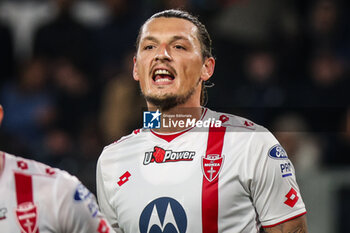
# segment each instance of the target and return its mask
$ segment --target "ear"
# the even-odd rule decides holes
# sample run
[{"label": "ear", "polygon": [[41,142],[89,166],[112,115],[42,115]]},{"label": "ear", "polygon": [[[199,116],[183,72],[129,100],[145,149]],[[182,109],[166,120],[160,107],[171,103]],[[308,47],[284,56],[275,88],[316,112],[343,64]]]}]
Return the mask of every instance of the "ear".
[{"label": "ear", "polygon": [[134,56],[133,59],[133,65],[134,63],[133,68],[133,76],[134,80],[139,81],[139,78],[137,70],[136,60],[136,56]]},{"label": "ear", "polygon": [[3,108],[0,104],[0,125],[3,119],[4,113]]},{"label": "ear", "polygon": [[213,75],[215,66],[215,59],[212,57],[208,57],[210,58],[206,58],[203,64],[201,72],[201,80],[205,81],[209,80],[212,75]]}]

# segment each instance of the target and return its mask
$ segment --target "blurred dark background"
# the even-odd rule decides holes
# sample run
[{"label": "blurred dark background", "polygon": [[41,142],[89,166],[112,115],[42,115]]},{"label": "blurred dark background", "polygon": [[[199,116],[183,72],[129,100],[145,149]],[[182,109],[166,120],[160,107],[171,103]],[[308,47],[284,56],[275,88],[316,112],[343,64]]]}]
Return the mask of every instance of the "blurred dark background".
[{"label": "blurred dark background", "polygon": [[[312,210],[321,204],[310,200],[316,191],[307,187],[308,182],[314,182],[327,172],[345,171],[338,176],[345,178],[350,170],[350,90],[349,86],[350,34],[349,1],[339,0],[167,0],[1,0],[0,5],[0,104],[4,106],[5,116],[0,135],[0,149],[21,156],[38,160],[66,170],[75,175],[94,192],[95,188],[95,170],[98,157],[104,147],[135,129],[142,127],[142,109],[145,105],[137,84],[132,78],[132,58],[135,51],[134,46],[139,27],[152,14],[163,9],[174,8],[185,9],[198,16],[207,27],[213,41],[214,53],[217,60],[215,73],[211,80],[216,85],[208,90],[209,96],[207,106],[213,109],[243,116],[269,128],[285,147],[299,174],[300,186],[305,186],[305,203],[309,202],[310,227],[315,232],[345,232],[344,216],[325,224],[334,227],[331,231],[317,223],[349,208],[348,188],[344,188],[341,182],[332,189],[346,207],[333,204],[335,211],[328,214],[312,213],[330,211],[326,204],[323,209]],[[328,194],[320,201],[329,203]],[[325,188],[323,192],[329,193],[330,188]],[[335,180],[342,180],[336,175]]]}]

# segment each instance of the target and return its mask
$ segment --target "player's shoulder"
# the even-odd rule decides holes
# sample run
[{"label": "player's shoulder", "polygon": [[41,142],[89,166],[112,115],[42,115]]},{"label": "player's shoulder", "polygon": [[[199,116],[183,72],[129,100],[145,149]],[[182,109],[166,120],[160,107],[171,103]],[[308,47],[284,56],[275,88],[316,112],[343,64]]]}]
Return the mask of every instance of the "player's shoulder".
[{"label": "player's shoulder", "polygon": [[133,143],[142,135],[143,131],[143,129],[135,129],[129,134],[124,136],[110,144],[104,147],[104,150],[109,150],[114,148],[123,147],[126,145]]},{"label": "player's shoulder", "polygon": [[144,133],[144,129],[135,129],[129,134],[125,136],[124,136],[110,144],[104,147],[104,148],[100,157],[102,157],[121,149],[126,148],[131,148],[137,143],[141,140],[142,136]]},{"label": "player's shoulder", "polygon": [[222,126],[226,128],[226,132],[232,132],[247,133],[244,138],[243,135],[240,135],[240,139],[244,140],[248,140],[246,145],[272,145],[279,144],[274,136],[268,129],[263,126],[256,123],[246,118],[232,114],[220,112],[211,111],[208,113],[212,115],[208,117],[214,117],[222,122]]},{"label": "player's shoulder", "polygon": [[73,176],[67,172],[58,168],[52,167],[46,164],[35,160],[29,159],[3,152],[3,155],[5,159],[5,167],[9,166],[9,167],[13,172],[31,176],[36,177],[42,180],[46,179],[53,184],[54,180],[63,179],[65,183],[69,180],[74,183],[78,182],[76,177]]},{"label": "player's shoulder", "polygon": [[5,158],[5,166],[10,166],[11,168],[14,172],[18,172],[30,175],[34,175],[52,177],[56,177],[57,174],[62,172],[59,169],[55,168],[38,161],[17,156],[4,152],[3,151],[3,155]]},{"label": "player's shoulder", "polygon": [[[268,129],[246,118],[239,116],[231,114],[211,111],[209,114],[212,114],[211,117],[216,116],[214,117],[222,122],[222,126],[226,127],[226,132],[236,132],[244,134],[239,134],[235,141],[235,144],[239,140],[245,141],[244,145],[248,148],[247,150],[252,152],[247,154],[251,157],[261,158],[259,151],[265,154],[271,158],[281,157],[285,158],[287,156],[278,156],[276,153],[284,150],[275,137]],[[238,134],[232,134],[228,133],[227,135],[233,136]],[[282,154],[286,154],[284,151]]]},{"label": "player's shoulder", "polygon": [[260,125],[246,118],[232,114],[229,113],[219,112],[208,109],[207,113],[209,118],[213,118],[217,120],[221,121],[221,125],[229,129],[234,129],[234,131],[246,131],[251,132],[260,130],[265,131],[266,129]]}]

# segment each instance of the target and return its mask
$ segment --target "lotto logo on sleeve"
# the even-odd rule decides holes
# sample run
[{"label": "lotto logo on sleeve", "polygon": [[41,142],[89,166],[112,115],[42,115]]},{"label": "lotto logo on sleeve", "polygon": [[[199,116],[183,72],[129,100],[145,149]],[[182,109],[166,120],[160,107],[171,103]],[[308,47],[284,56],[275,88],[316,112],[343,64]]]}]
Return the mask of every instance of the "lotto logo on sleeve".
[{"label": "lotto logo on sleeve", "polygon": [[150,129],[156,128],[160,128],[161,126],[161,122],[160,118],[161,114],[158,109],[157,111],[145,111],[143,114],[143,128]]},{"label": "lotto logo on sleeve", "polygon": [[287,199],[284,203],[289,206],[293,208],[295,204],[296,204],[299,199],[297,192],[292,188],[290,190],[285,196]]},{"label": "lotto logo on sleeve", "polygon": [[106,221],[103,219],[101,219],[97,230],[99,233],[109,233],[109,228]]}]

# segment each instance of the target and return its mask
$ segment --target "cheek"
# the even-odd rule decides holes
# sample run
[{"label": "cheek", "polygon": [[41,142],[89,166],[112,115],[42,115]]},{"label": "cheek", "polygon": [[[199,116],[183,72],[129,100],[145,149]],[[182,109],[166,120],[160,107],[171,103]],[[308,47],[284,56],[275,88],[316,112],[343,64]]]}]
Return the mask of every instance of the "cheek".
[{"label": "cheek", "polygon": [[145,63],[143,62],[140,63],[139,61],[137,64],[137,70],[138,76],[140,83],[146,82],[144,81],[146,80],[148,76],[146,67],[147,67]]},{"label": "cheek", "polygon": [[186,81],[190,82],[193,81],[197,81],[201,76],[201,72],[202,64],[197,62],[196,63],[192,62],[191,64],[190,62],[185,64],[185,70],[184,70],[186,77]]},{"label": "cheek", "polygon": [[149,55],[143,54],[139,54],[137,57],[137,65],[138,71],[141,77],[139,78],[143,78],[147,76],[147,70],[150,66],[151,60]]}]

